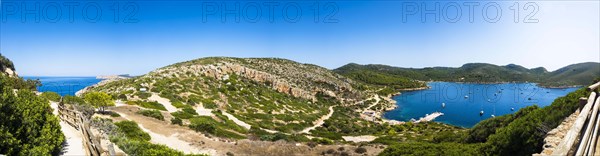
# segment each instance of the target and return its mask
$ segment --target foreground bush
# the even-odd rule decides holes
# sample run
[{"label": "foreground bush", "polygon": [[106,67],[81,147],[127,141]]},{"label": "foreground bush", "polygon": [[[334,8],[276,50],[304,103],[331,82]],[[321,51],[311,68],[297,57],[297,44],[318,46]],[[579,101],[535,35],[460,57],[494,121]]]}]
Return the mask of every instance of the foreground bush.
[{"label": "foreground bush", "polygon": [[17,78],[8,77],[0,73],[0,153],[10,155],[57,155],[61,150],[65,138],[61,131],[58,118],[52,114],[52,109],[46,99],[37,96],[28,89],[21,89],[15,94],[13,91],[15,84],[23,84],[25,83],[13,83],[18,81],[23,82],[24,80]]}]

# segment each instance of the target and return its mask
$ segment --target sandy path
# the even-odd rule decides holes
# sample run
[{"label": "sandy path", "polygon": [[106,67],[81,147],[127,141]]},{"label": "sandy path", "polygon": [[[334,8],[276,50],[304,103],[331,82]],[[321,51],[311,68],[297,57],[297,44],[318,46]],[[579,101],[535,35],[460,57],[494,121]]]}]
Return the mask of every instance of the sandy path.
[{"label": "sandy path", "polygon": [[369,142],[373,141],[378,138],[376,136],[366,135],[364,136],[343,136],[343,139],[350,142],[360,143],[361,142]]},{"label": "sandy path", "polygon": [[207,109],[200,105],[201,106],[199,106],[195,108],[196,112],[200,115],[198,116],[216,116],[211,112],[214,110],[210,109]]},{"label": "sandy path", "polygon": [[[153,132],[142,125],[142,124],[138,123],[138,125],[143,131],[147,133],[151,136],[151,140],[150,141],[151,143],[164,145],[168,147],[176,150],[181,151],[187,154],[202,154],[217,155],[217,154],[216,150],[202,150],[194,147],[189,144],[191,143],[181,140],[178,138],[179,134],[177,133],[167,136]],[[137,120],[133,120],[127,115],[120,113],[122,117],[128,120],[135,121]]]},{"label": "sandy path", "polygon": [[239,125],[240,126],[244,127],[244,128],[249,130],[251,127],[251,125],[244,122],[238,119],[234,116],[224,111],[222,111],[222,114],[226,116],[235,123]]},{"label": "sandy path", "polygon": [[149,100],[158,102],[158,103],[162,104],[166,108],[168,112],[172,113],[173,112],[177,112],[178,110],[178,108],[174,107],[170,101],[169,99],[163,98],[158,95],[159,94],[154,93],[153,92],[151,97],[149,97]]},{"label": "sandy path", "polygon": [[[63,133],[66,139],[63,146],[63,150],[61,154],[62,155],[70,156],[73,155],[86,155],[86,153],[83,146],[83,140],[82,133],[78,131],[73,127],[65,122],[61,120],[59,123],[60,127],[61,125],[61,130]],[[55,102],[51,102],[51,106],[53,109],[53,114],[58,116],[58,103]]]},{"label": "sandy path", "polygon": [[328,115],[322,117],[318,120],[316,121],[314,126],[312,127],[307,128],[300,132],[300,133],[304,133],[306,134],[311,133],[309,132],[317,128],[318,127],[322,126],[325,122],[327,120],[333,115],[334,111],[333,106],[332,106],[330,107],[329,108],[329,114],[326,114]]},{"label": "sandy path", "polygon": [[377,105],[381,102],[381,97],[380,99],[379,95],[375,95],[374,100],[375,98],[376,102],[368,107],[368,108],[365,109],[365,111],[369,110],[373,107]]}]

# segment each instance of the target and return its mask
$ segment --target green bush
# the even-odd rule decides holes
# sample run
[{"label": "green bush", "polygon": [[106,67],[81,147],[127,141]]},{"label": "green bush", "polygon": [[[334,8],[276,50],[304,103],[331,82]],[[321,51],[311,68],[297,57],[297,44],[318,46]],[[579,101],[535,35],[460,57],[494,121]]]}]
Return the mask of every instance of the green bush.
[{"label": "green bush", "polygon": [[192,129],[199,132],[204,132],[212,134],[215,134],[217,128],[215,124],[214,123],[213,119],[201,118],[193,118],[189,121],[192,123],[188,126]]},{"label": "green bush", "polygon": [[196,115],[192,114],[182,111],[178,111],[176,112],[171,113],[172,116],[183,119],[189,119],[194,117]]},{"label": "green bush", "polygon": [[160,111],[156,110],[141,110],[137,112],[137,113],[142,115],[145,116],[154,118],[159,120],[163,120],[164,122],[164,117]]},{"label": "green bush", "polygon": [[150,135],[143,131],[142,130],[135,121],[121,121],[114,124],[118,127],[119,132],[123,133],[125,137],[126,137],[130,140],[143,141],[150,141],[151,139]]},{"label": "green bush", "polygon": [[10,77],[0,74],[0,117],[0,145],[0,153],[10,155],[58,155],[62,148],[62,144],[65,139],[60,127],[58,117],[52,114],[52,109],[46,99],[37,96],[29,90],[25,89],[20,90],[14,93],[14,83],[10,82],[21,81],[23,79]]},{"label": "green bush", "polygon": [[480,150],[481,148],[481,144],[471,144],[449,143],[441,143],[435,144],[437,143],[415,142],[402,142],[404,143],[399,143],[391,146],[385,149],[379,156],[397,156],[401,155],[412,156],[438,155],[451,156],[477,156],[482,155]]},{"label": "green bush", "polygon": [[171,123],[175,125],[181,125],[179,126],[183,125],[183,123],[182,119],[176,117],[171,119]]},{"label": "green bush", "polygon": [[184,108],[186,105],[180,101],[173,101],[172,104],[174,107],[179,108]]},{"label": "green bush", "polygon": [[61,96],[57,93],[55,92],[51,92],[47,91],[49,92],[44,92],[40,95],[41,97],[54,102],[59,102],[61,100]]},{"label": "green bush", "polygon": [[75,96],[74,96],[67,95],[63,97],[63,101],[65,104],[82,105],[87,103],[82,98]]},{"label": "green bush", "polygon": [[154,109],[158,110],[167,111],[167,109],[161,104],[157,102],[138,101],[127,101],[126,104],[131,105],[137,105],[144,108]]},{"label": "green bush", "polygon": [[136,95],[140,98],[143,99],[147,99],[152,96],[152,94],[147,92],[138,92],[134,95]]}]

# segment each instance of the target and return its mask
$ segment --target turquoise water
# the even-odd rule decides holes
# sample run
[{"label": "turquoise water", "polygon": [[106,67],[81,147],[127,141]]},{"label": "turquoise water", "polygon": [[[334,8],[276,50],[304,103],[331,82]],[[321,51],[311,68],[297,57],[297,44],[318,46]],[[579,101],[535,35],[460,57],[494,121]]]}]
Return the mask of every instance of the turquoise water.
[{"label": "turquoise water", "polygon": [[[520,109],[528,106],[535,105],[542,107],[550,105],[555,99],[577,90],[577,88],[555,89],[542,88],[533,83],[516,83],[494,84],[481,84],[438,82],[432,82],[428,84],[432,89],[406,92],[392,98],[397,101],[398,108],[384,114],[385,118],[403,121],[407,121],[420,118],[437,111],[444,113],[444,116],[438,117],[435,121],[463,127],[469,128],[481,121],[492,117],[492,115],[499,116],[516,112]],[[479,115],[481,111],[485,111],[483,115]],[[446,107],[442,106],[444,102]]]},{"label": "turquoise water", "polygon": [[28,77],[22,77],[25,79],[30,79],[34,80],[39,79],[43,85],[40,87],[38,87],[38,91],[42,92],[49,91],[56,92],[62,96],[67,95],[74,95],[78,91],[88,86],[94,85],[101,81],[95,77],[39,77],[32,76]]}]

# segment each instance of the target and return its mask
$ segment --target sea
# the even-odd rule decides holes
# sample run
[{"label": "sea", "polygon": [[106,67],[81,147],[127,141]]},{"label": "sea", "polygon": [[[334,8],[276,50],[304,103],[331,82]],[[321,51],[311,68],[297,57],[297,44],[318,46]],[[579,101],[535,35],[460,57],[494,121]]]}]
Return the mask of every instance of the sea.
[{"label": "sea", "polygon": [[62,96],[69,95],[73,96],[78,91],[86,87],[91,86],[100,82],[101,80],[94,77],[49,77],[31,76],[27,76],[23,79],[39,80],[42,84],[42,86],[38,87],[38,91],[43,92],[50,91],[58,93]]},{"label": "sea", "polygon": [[431,89],[405,92],[392,98],[397,101],[398,108],[384,114],[384,118],[402,121],[410,121],[413,119],[417,120],[429,114],[436,112],[444,113],[444,115],[437,118],[434,121],[440,122],[461,127],[470,128],[483,120],[502,115],[514,113],[520,109],[529,106],[536,105],[540,107],[544,107],[550,105],[556,98],[564,96],[578,89],[579,88],[573,88],[553,89],[540,87],[534,83],[512,83],[490,84],[457,83],[447,82],[432,82],[427,84]]}]

